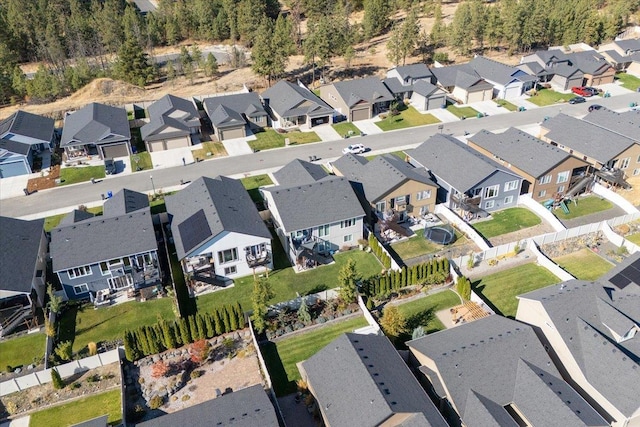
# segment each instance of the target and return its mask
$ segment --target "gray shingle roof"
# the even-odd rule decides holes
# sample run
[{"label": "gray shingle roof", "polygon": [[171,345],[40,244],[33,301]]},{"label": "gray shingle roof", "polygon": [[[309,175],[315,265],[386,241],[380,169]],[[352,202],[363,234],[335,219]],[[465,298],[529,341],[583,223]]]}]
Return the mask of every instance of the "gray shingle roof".
[{"label": "gray shingle roof", "polygon": [[87,219],[95,217],[92,213],[84,210],[74,209],[73,211],[64,216],[58,225],[58,227],[68,226]]},{"label": "gray shingle roof", "polygon": [[[497,171],[503,172],[520,179],[519,176],[464,144],[452,136],[441,134],[436,134],[416,148],[411,150],[406,150],[405,153],[418,163],[432,172],[438,179],[442,179],[462,193],[467,191]],[[455,167],[455,165],[464,165],[464,168]]]},{"label": "gray shingle roof", "polygon": [[103,216],[112,216],[123,215],[147,208],[150,206],[148,197],[146,194],[130,190],[125,188],[115,194],[110,198],[105,201],[103,211],[104,211]]},{"label": "gray shingle roof", "polygon": [[543,176],[547,172],[567,159],[573,157],[565,151],[551,145],[527,133],[512,127],[500,134],[495,134],[486,130],[482,130],[476,134],[468,138],[468,140],[485,149],[496,156],[523,171],[537,178]]},{"label": "gray shingle roof", "polygon": [[414,414],[422,413],[424,417],[417,418],[407,425],[433,426],[446,427],[446,423],[386,336],[352,334],[346,333],[337,338],[317,353],[302,363],[310,385],[330,425],[335,426],[378,426],[390,416],[397,413]]},{"label": "gray shingle roof", "polygon": [[[190,101],[170,95],[166,95],[149,106],[148,111],[150,118],[150,122],[141,127],[141,135],[143,140],[152,140],[169,138],[179,136],[189,136],[191,127],[200,127],[199,115],[195,105]],[[168,128],[175,128],[176,130],[171,133],[163,132]]]},{"label": "gray shingle roof", "polygon": [[127,114],[123,108],[114,107],[98,103],[91,103],[66,117],[60,144],[63,147],[76,145],[93,144],[102,144],[119,141],[130,140],[131,136]]},{"label": "gray shingle roof", "polygon": [[522,81],[528,81],[535,80],[535,77],[527,75],[522,75],[522,71],[516,67],[512,66],[481,56],[477,56],[469,62],[469,66],[471,66],[480,77],[493,81],[502,85],[506,85],[515,80]]},{"label": "gray shingle roof", "polygon": [[559,114],[546,120],[540,126],[549,130],[545,137],[559,144],[570,148],[594,159],[603,164],[605,164],[612,159],[633,145],[633,141],[625,137],[588,122],[563,114]]},{"label": "gray shingle roof", "polygon": [[601,109],[592,111],[585,116],[583,120],[601,127],[636,141],[640,141],[640,111],[630,111],[619,113],[602,107]]},{"label": "gray shingle roof", "polygon": [[[203,102],[204,108],[215,127],[221,127],[228,126],[232,122],[233,126],[237,126],[240,120],[245,123],[243,115],[252,118],[263,116],[268,116],[257,93],[253,92],[246,93],[220,96],[206,98]],[[218,106],[225,107],[219,110]]]},{"label": "gray shingle roof", "polygon": [[398,73],[403,80],[414,79],[412,80],[421,79],[431,79],[432,74],[428,67],[423,63],[416,63],[418,64],[413,64],[401,66],[398,66],[394,68]]},{"label": "gray shingle roof", "polygon": [[18,154],[26,156],[29,152],[31,148],[30,144],[20,142],[14,140],[0,139],[0,149],[6,150],[12,153]]},{"label": "gray shingle roof", "polygon": [[540,65],[544,64],[547,72],[569,77],[577,72],[599,75],[610,68],[610,66],[602,55],[593,50],[579,52],[565,53],[557,49],[552,49],[548,50],[541,50],[534,53],[531,57],[537,57],[541,64]]},{"label": "gray shingle roof", "polygon": [[415,168],[406,162],[393,155],[380,155],[368,162],[364,157],[351,154],[346,154],[332,163],[333,167],[337,169],[340,173],[351,181],[361,183],[363,189],[365,198],[371,203],[375,203],[391,191],[402,184],[410,180],[422,183],[437,188],[437,186],[430,178],[426,170]]},{"label": "gray shingle roof", "polygon": [[310,228],[316,226],[333,223],[347,219],[363,217],[365,215],[361,205],[348,180],[340,177],[328,177],[319,181],[292,186],[280,186],[263,188],[263,191],[270,193],[282,221],[282,225],[285,231],[290,232]]},{"label": "gray shingle roof", "polygon": [[270,400],[261,385],[254,385],[180,410],[137,424],[140,427],[174,427],[178,426],[199,427],[215,427],[219,426],[242,427],[279,427],[278,419]]},{"label": "gray shingle roof", "polygon": [[395,95],[408,92],[413,90],[413,85],[403,85],[397,78],[393,77],[394,78],[386,78],[382,80],[384,85],[389,89],[389,91]]},{"label": "gray shingle roof", "polygon": [[0,216],[0,234],[2,238],[2,250],[0,250],[0,290],[30,293],[36,265],[38,260],[40,243],[43,236],[44,219],[28,221],[8,217]]},{"label": "gray shingle roof", "polygon": [[376,77],[363,78],[337,82],[333,83],[333,85],[340,96],[350,108],[362,101],[370,103],[374,103],[390,101],[394,99],[393,95],[380,79]]},{"label": "gray shingle roof", "polygon": [[431,70],[440,85],[444,87],[450,87],[455,86],[467,90],[471,89],[472,87],[479,90],[483,90],[494,87],[490,83],[486,82],[473,68],[469,63],[464,64],[452,65],[451,66],[431,68]]},{"label": "gray shingle roof", "polygon": [[332,115],[334,111],[331,107],[309,90],[296,84],[281,80],[273,86],[262,93],[262,97],[269,106],[274,111],[281,117],[290,117],[304,115],[311,117],[316,117]]},{"label": "gray shingle roof", "polygon": [[457,409],[464,423],[468,425],[486,425],[481,421],[495,419],[487,425],[504,425],[505,413],[498,408],[513,403],[532,425],[595,426],[609,425],[584,399],[563,380],[536,335],[531,326],[496,315],[494,315],[407,342],[409,348],[420,353],[433,360],[448,391],[449,397]]},{"label": "gray shingle roof", "polygon": [[47,142],[52,140],[54,129],[54,120],[50,118],[34,114],[20,110],[0,122],[0,137],[2,137],[7,133],[25,136]]},{"label": "gray shingle roof", "polygon": [[316,164],[298,159],[295,159],[272,174],[278,185],[285,186],[292,186],[299,184],[315,182],[327,177],[327,173],[321,165]]},{"label": "gray shingle roof", "polygon": [[[223,232],[233,232],[270,239],[271,235],[259,214],[255,205],[240,181],[222,176],[216,178],[200,177],[178,192],[165,198],[167,211],[172,217],[171,226],[179,260],[186,257],[196,248]],[[200,230],[193,230],[194,221],[201,217],[204,222],[204,228]]]},{"label": "gray shingle roof", "polygon": [[413,92],[421,95],[426,97],[439,90],[441,90],[437,86],[429,82],[422,80],[413,83]]}]

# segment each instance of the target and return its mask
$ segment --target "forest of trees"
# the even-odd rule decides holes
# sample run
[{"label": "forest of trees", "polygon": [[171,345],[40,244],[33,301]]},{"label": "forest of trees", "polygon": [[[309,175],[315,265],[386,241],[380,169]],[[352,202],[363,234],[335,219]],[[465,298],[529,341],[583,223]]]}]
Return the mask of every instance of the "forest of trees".
[{"label": "forest of trees", "polygon": [[[123,0],[0,0],[0,103],[15,102],[27,97],[33,101],[47,101],[72,92],[99,76],[110,76],[143,86],[161,75],[148,58],[154,47],[175,45],[185,40],[202,43],[223,42],[239,43],[252,50],[252,69],[268,80],[283,75],[290,54],[303,54],[307,62],[324,70],[333,58],[343,57],[348,67],[355,54],[356,45],[389,31],[388,58],[395,64],[402,63],[410,56],[420,52],[426,62],[438,47],[450,47],[464,55],[486,48],[506,47],[512,53],[555,44],[566,44],[582,41],[593,44],[612,38],[627,25],[632,14],[638,11],[640,0],[502,0],[494,1],[472,0],[460,1],[452,21],[448,26],[443,22],[441,0],[283,0],[289,12],[282,15],[279,0],[159,0],[158,11],[142,16],[133,4]],[[203,58],[196,47],[181,53],[178,72],[187,75],[197,67],[208,75],[217,72],[215,58]],[[18,65],[32,60],[43,63],[33,79],[26,79]],[[421,29],[417,18],[429,15],[436,20],[432,28]],[[356,11],[364,11],[362,21],[356,24],[350,23],[349,18]],[[161,73],[170,78],[177,72],[171,62]],[[306,32],[302,32],[300,24],[306,20]]]}]

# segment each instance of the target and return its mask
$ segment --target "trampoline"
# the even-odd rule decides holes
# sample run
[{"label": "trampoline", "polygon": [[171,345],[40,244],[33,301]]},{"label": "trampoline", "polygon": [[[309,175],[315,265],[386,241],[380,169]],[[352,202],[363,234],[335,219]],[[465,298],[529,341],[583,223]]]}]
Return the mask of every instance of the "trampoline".
[{"label": "trampoline", "polygon": [[424,235],[425,238],[435,243],[443,245],[447,245],[453,243],[455,240],[455,230],[451,225],[447,224],[443,224],[427,228],[425,228]]}]

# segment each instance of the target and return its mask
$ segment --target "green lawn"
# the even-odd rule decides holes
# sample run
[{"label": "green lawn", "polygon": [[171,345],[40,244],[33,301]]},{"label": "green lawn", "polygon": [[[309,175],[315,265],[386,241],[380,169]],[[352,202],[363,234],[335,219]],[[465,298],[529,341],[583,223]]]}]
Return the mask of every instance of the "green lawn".
[{"label": "green lawn", "polygon": [[289,138],[290,144],[302,144],[322,141],[320,138],[315,132],[290,132],[281,134],[272,129],[268,128],[262,132],[254,133],[257,139],[248,142],[249,146],[255,151],[277,148],[285,146],[285,138]]},{"label": "green lawn", "polygon": [[107,414],[109,415],[108,420],[109,425],[118,425],[122,420],[122,415],[120,389],[118,389],[99,394],[86,397],[71,402],[66,404],[56,406],[31,414],[29,425],[31,427],[63,427],[82,422]]},{"label": "green lawn", "polygon": [[614,265],[586,248],[582,250],[555,258],[552,260],[578,279],[592,281],[597,279],[614,267]]},{"label": "green lawn", "polygon": [[528,100],[529,101],[539,106],[545,106],[554,104],[560,102],[565,102],[577,95],[570,93],[566,94],[557,92],[551,89],[541,89],[537,91],[536,95],[530,97]]},{"label": "green lawn", "polygon": [[577,203],[568,203],[569,214],[564,213],[561,208],[556,209],[552,212],[561,220],[567,220],[594,213],[607,210],[612,208],[613,204],[607,200],[596,196],[588,196],[574,199]]},{"label": "green lawn", "polygon": [[352,135],[360,135],[361,131],[358,127],[351,122],[344,121],[337,124],[333,124],[332,126],[340,136],[344,136],[349,134],[350,131]]},{"label": "green lawn", "polygon": [[61,185],[65,185],[89,181],[91,178],[100,179],[105,177],[105,166],[81,166],[79,167],[70,167],[62,168],[60,172]]},{"label": "green lawn", "polygon": [[619,80],[624,88],[631,90],[635,92],[640,85],[640,78],[637,77],[630,74],[624,73],[620,73],[616,75],[616,79]]},{"label": "green lawn", "polygon": [[625,238],[626,239],[637,245],[640,245],[640,233],[635,233],[630,235],[624,236]]},{"label": "green lawn", "polygon": [[258,175],[244,178],[241,179],[242,184],[249,194],[254,202],[258,202],[262,201],[262,197],[259,191],[259,187],[264,186],[271,185],[274,183],[267,174]]},{"label": "green lawn", "polygon": [[445,290],[410,302],[398,305],[398,310],[406,317],[409,330],[405,341],[411,338],[411,332],[419,326],[423,326],[428,333],[436,332],[445,328],[441,321],[436,317],[435,312],[452,307],[461,303],[459,296],[453,290]]},{"label": "green lawn", "polygon": [[508,110],[509,111],[517,111],[518,107],[512,103],[506,100],[502,99],[494,99],[494,102],[500,106]]},{"label": "green lawn", "polygon": [[441,122],[437,118],[430,114],[422,114],[413,107],[410,106],[400,111],[398,115],[392,116],[388,114],[387,118],[374,123],[384,131],[400,129],[417,126],[420,126],[438,123]]},{"label": "green lawn", "polygon": [[296,391],[295,381],[301,377],[295,363],[306,360],[328,344],[342,334],[366,326],[367,323],[363,315],[343,321],[340,321],[321,327],[309,332],[280,340],[276,343],[269,342],[260,347],[277,396],[283,396]]},{"label": "green lawn", "polygon": [[39,332],[25,335],[0,342],[0,371],[7,371],[8,366],[14,368],[20,366],[25,366],[34,362],[44,358],[46,337],[43,333]]},{"label": "green lawn", "polygon": [[205,160],[212,157],[217,156],[226,156],[227,154],[226,150],[222,142],[202,142],[199,149],[193,150],[192,153],[194,160]]},{"label": "green lawn", "polygon": [[459,118],[470,118],[477,117],[478,111],[468,106],[464,107],[458,107],[454,105],[448,105],[446,108],[448,111],[455,115]]},{"label": "green lawn", "polygon": [[[68,213],[63,213],[65,214],[60,214],[51,216],[45,218],[44,226],[44,230],[48,232],[58,226],[60,222]],[[97,207],[87,208],[87,211],[92,213],[95,215],[102,215],[103,209],[102,205]]]},{"label": "green lawn", "polygon": [[518,303],[516,296],[522,294],[557,283],[560,281],[557,277],[543,267],[531,263],[486,276],[472,283],[472,289],[480,296],[499,314],[513,318],[515,317]]},{"label": "green lawn", "polygon": [[517,208],[510,208],[496,212],[491,213],[491,219],[486,221],[479,222],[473,225],[476,230],[487,239],[497,236],[531,227],[541,223],[541,219],[532,212],[525,208]]},{"label": "green lawn", "polygon": [[[407,240],[398,243],[392,244],[392,248],[402,259],[406,260],[423,255],[435,253],[443,250],[446,246],[435,243],[430,241],[423,236],[422,232],[420,232]],[[465,244],[468,240],[465,236],[456,229],[456,241],[451,246],[456,246]]]},{"label": "green lawn", "polygon": [[132,171],[136,172],[137,171],[148,170],[153,169],[152,159],[150,153],[144,151],[130,156],[131,166]]}]

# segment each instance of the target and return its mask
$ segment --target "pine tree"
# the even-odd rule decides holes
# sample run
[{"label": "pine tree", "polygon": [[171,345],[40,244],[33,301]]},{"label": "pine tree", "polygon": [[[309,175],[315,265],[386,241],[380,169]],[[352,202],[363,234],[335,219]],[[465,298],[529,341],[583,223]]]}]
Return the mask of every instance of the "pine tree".
[{"label": "pine tree", "polygon": [[230,317],[228,312],[225,307],[226,306],[224,306],[220,308],[220,315],[224,325],[225,333],[230,332],[232,331]]},{"label": "pine tree", "polygon": [[357,297],[357,284],[360,279],[360,277],[356,269],[356,264],[353,259],[349,259],[345,265],[339,270],[338,283],[340,288],[338,294],[339,297],[345,304],[349,304],[355,302]]},{"label": "pine tree", "polygon": [[220,317],[220,315],[218,309],[217,309],[212,312],[212,313],[214,324],[215,337],[216,336],[218,336],[226,332],[226,331],[223,330],[223,323]]},{"label": "pine tree", "polygon": [[187,323],[190,334],[191,340],[190,338],[190,343],[198,339],[198,333],[195,318],[195,316],[188,316],[188,320]]},{"label": "pine tree", "polygon": [[206,328],[204,319],[202,315],[198,314],[197,313],[196,317],[197,339],[202,339],[206,337]]},{"label": "pine tree", "polygon": [[207,338],[211,338],[215,336],[215,329],[214,325],[213,316],[209,313],[208,313],[204,316],[205,320],[206,336]]},{"label": "pine tree", "polygon": [[229,319],[230,329],[232,331],[238,330],[238,326],[237,317],[234,311],[232,306],[228,305],[225,305],[225,309],[226,315]]},{"label": "pine tree", "polygon": [[252,294],[253,315],[252,316],[253,324],[259,334],[266,328],[266,319],[268,311],[268,303],[275,295],[269,282],[263,278],[256,278],[254,281],[254,286]]},{"label": "pine tree", "polygon": [[241,329],[245,327],[246,323],[245,316],[241,305],[240,302],[236,302],[235,306],[234,307],[234,311],[236,314],[239,328]]},{"label": "pine tree", "polygon": [[216,57],[210,52],[207,56],[204,66],[204,70],[205,76],[210,77],[212,77],[217,74],[218,70],[218,65]]},{"label": "pine tree", "polygon": [[184,345],[190,344],[192,341],[189,329],[187,322],[184,318],[178,320],[179,329],[181,338],[181,343]]},{"label": "pine tree", "polygon": [[306,325],[310,323],[312,319],[311,318],[311,314],[310,314],[306,300],[307,299],[303,297],[299,308],[297,312],[297,316],[299,321]]},{"label": "pine tree", "polygon": [[144,51],[139,43],[134,39],[128,39],[122,45],[118,51],[118,57],[114,67],[114,74],[119,78],[125,81],[142,87],[154,78],[154,67],[149,63],[148,56]]},{"label": "pine tree", "polygon": [[390,7],[389,0],[363,0],[364,13],[363,22],[362,24],[364,32],[365,38],[369,39],[379,34],[388,27]]},{"label": "pine tree", "polygon": [[57,369],[58,368],[52,368],[50,372],[51,372],[51,376],[54,389],[58,389],[57,390],[61,389],[65,387],[65,384],[60,375]]}]

